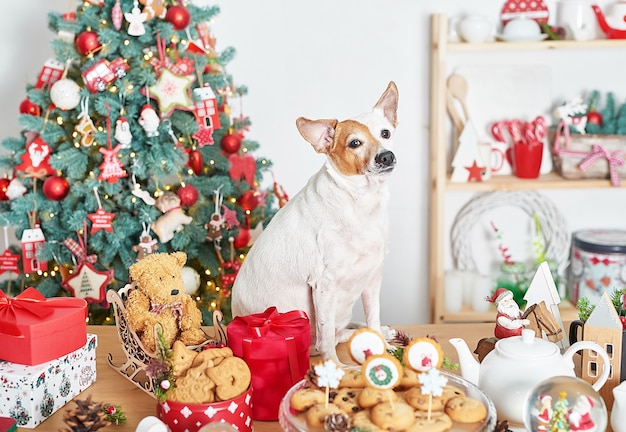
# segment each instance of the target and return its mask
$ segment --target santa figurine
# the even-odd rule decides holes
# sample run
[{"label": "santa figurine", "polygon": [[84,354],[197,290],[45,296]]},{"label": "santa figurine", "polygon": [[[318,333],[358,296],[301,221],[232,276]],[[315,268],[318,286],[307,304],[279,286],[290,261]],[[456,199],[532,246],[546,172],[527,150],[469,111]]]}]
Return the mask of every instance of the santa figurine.
[{"label": "santa figurine", "polygon": [[123,149],[129,148],[132,141],[132,136],[129,124],[127,120],[123,117],[119,117],[116,122],[116,126],[115,130],[114,137],[119,143]]},{"label": "santa figurine", "polygon": [[138,121],[139,123],[145,131],[148,137],[154,137],[159,135],[158,129],[160,122],[160,120],[156,112],[152,106],[147,104],[142,108],[140,117]]},{"label": "santa figurine", "polygon": [[544,432],[548,431],[549,424],[553,414],[552,401],[552,396],[545,394],[540,396],[540,400],[541,406],[537,415],[537,432]]},{"label": "santa figurine", "polygon": [[494,331],[494,336],[499,339],[515,336],[521,336],[523,328],[531,323],[528,319],[523,319],[520,308],[514,300],[512,291],[504,288],[498,288],[490,299],[488,296],[486,300],[497,305],[497,310],[496,323]]},{"label": "santa figurine", "polygon": [[593,399],[587,395],[582,395],[578,396],[568,416],[568,420],[571,431],[595,432],[597,428],[590,415],[591,410],[594,405]]}]

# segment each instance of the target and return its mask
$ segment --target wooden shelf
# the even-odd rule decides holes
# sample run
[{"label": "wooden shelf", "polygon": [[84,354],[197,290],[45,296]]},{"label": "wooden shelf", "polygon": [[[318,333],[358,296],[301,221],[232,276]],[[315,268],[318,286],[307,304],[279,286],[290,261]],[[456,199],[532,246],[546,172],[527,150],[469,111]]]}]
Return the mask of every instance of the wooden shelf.
[{"label": "wooden shelf", "polygon": [[[446,133],[447,117],[446,101],[447,59],[450,54],[480,52],[507,52],[553,50],[614,49],[626,49],[626,40],[558,41],[519,42],[504,42],[498,41],[479,44],[456,42],[448,42],[448,17],[442,14],[436,14],[431,17],[430,87],[430,137],[429,141],[430,177],[431,187],[429,201],[429,294],[431,312],[430,317],[432,323],[467,322],[493,322],[495,318],[495,309],[486,313],[478,313],[469,309],[454,313],[445,313],[444,290],[446,242],[445,232],[446,208],[446,194],[451,192],[476,191],[513,191],[524,190],[607,189],[613,187],[608,179],[590,179],[568,180],[555,173],[545,174],[536,179],[520,179],[511,175],[504,176],[494,175],[487,181],[460,183],[450,181],[448,154],[449,134]],[[569,302],[563,301],[560,306],[563,320],[577,319],[577,310]]]}]

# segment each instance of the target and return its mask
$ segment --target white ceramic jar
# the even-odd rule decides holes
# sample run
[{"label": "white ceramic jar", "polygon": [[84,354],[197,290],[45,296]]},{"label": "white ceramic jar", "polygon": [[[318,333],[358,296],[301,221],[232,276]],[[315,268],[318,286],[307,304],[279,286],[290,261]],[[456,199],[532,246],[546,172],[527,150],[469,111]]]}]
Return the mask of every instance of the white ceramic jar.
[{"label": "white ceramic jar", "polygon": [[487,17],[479,15],[470,15],[460,20],[458,24],[458,32],[463,40],[470,43],[483,43],[487,41],[491,38],[493,31],[493,24]]}]

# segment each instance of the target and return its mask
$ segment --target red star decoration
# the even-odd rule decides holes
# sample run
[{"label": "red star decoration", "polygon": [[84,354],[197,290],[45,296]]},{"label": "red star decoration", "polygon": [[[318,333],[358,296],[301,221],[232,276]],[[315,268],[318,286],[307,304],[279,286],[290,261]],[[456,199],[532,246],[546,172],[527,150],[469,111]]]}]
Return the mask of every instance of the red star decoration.
[{"label": "red star decoration", "polygon": [[6,272],[13,272],[19,275],[20,273],[19,269],[17,264],[20,259],[20,255],[14,254],[7,248],[1,256],[0,254],[0,275]]},{"label": "red star decoration", "polygon": [[89,214],[86,216],[92,221],[92,225],[90,233],[93,234],[100,230],[104,230],[109,232],[113,232],[113,229],[111,225],[111,221],[116,216],[112,213],[106,213],[104,209],[100,207],[95,213]]},{"label": "red star decoration", "polygon": [[481,181],[482,181],[482,172],[483,174],[485,168],[477,166],[477,164],[475,160],[472,165],[469,167],[465,167],[465,168],[469,173],[468,178],[468,182],[472,180]]},{"label": "red star decoration", "polygon": [[109,306],[106,300],[106,287],[113,278],[114,272],[112,269],[100,272],[95,269],[91,263],[83,260],[75,269],[73,275],[62,282],[61,285],[69,291],[72,296],[85,299],[89,303],[99,303],[105,307]]},{"label": "red star decoration", "polygon": [[225,206],[222,207],[223,211],[223,217],[224,221],[227,226],[228,229],[239,226],[240,225],[238,220],[237,219],[237,215],[235,210],[232,210]]},{"label": "red star decoration", "polygon": [[214,145],[214,140],[212,135],[213,133],[213,127],[200,127],[198,131],[191,136],[198,141],[198,147],[202,147],[206,145]]}]

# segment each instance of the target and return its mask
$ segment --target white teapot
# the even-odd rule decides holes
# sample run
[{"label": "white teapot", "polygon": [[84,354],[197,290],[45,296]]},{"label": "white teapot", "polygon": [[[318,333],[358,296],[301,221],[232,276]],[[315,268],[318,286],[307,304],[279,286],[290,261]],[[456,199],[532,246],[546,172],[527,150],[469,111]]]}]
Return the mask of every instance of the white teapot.
[{"label": "white teapot", "polygon": [[575,376],[573,355],[580,350],[589,349],[597,353],[603,359],[603,371],[593,388],[597,391],[603,386],[609,375],[609,358],[605,350],[595,342],[587,341],[575,342],[564,354],[560,354],[560,348],[554,343],[535,337],[535,332],[530,329],[523,329],[522,335],[501,339],[497,341],[493,350],[483,358],[482,363],[478,363],[464,341],[458,337],[448,340],[457,351],[463,378],[475,384],[494,401],[499,418],[508,420],[512,424],[523,425],[524,411],[524,404],[531,390],[543,380],[557,376]]}]

